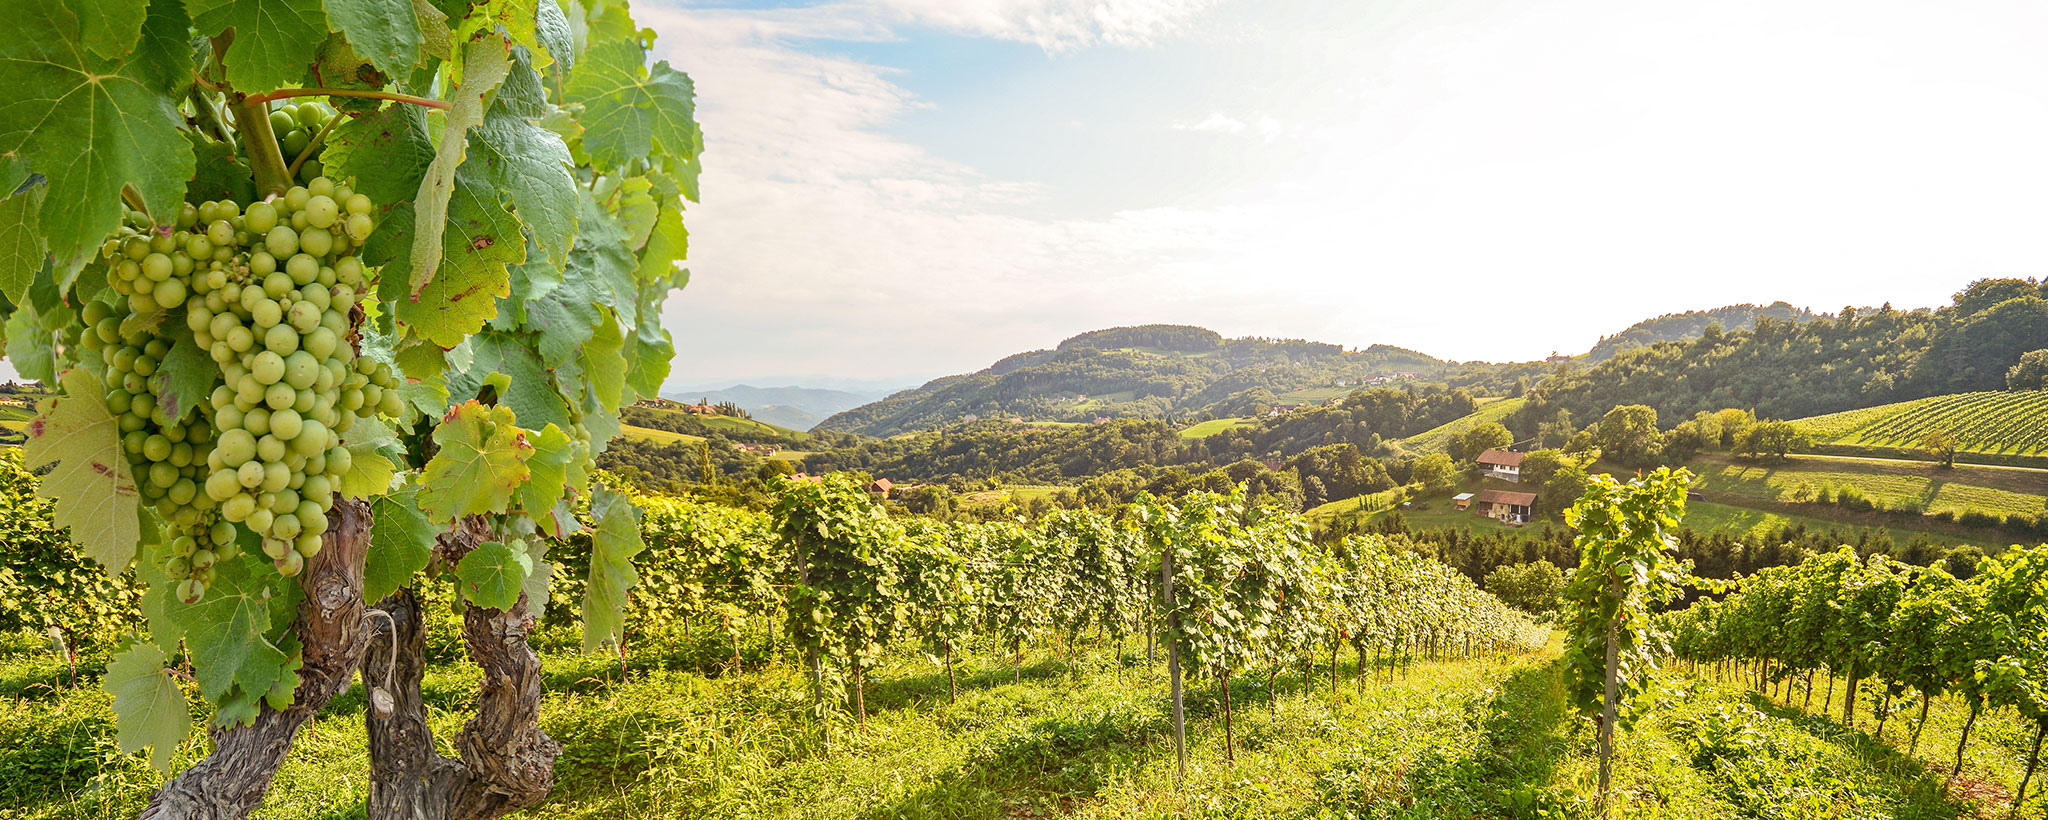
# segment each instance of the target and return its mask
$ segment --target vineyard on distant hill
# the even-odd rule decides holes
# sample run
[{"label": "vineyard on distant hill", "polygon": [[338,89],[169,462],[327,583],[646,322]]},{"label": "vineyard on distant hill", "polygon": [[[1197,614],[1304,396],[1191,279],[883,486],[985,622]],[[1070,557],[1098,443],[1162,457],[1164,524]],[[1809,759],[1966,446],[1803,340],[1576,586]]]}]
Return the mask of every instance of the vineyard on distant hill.
[{"label": "vineyard on distant hill", "polygon": [[1865,448],[1915,449],[1930,432],[1945,431],[1956,440],[1960,452],[2008,456],[2048,456],[2048,391],[1999,391],[1945,395],[1812,417],[1794,423],[1823,450]]}]

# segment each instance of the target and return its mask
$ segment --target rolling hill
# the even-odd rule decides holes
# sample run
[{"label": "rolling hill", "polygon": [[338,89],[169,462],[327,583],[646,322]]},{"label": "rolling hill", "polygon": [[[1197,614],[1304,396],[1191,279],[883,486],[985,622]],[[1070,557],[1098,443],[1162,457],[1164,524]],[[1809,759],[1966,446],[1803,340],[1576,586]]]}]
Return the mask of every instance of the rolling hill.
[{"label": "rolling hill", "polygon": [[1997,462],[2017,458],[2048,461],[2048,391],[1988,391],[1936,396],[1799,419],[1792,423],[1813,441],[1818,452],[1898,457],[1918,450],[1927,434],[1943,430],[1956,439],[1960,460]]},{"label": "rolling hill", "polygon": [[1243,416],[1275,404],[1286,404],[1281,395],[1316,388],[1340,388],[1331,395],[1344,393],[1370,378],[1407,376],[1440,381],[1459,372],[1460,366],[1405,349],[1377,345],[1360,351],[1311,341],[1256,338],[1226,339],[1210,330],[1183,326],[1153,325],[1095,331],[1070,338],[1055,348],[1011,355],[978,372],[941,378],[876,402],[835,414],[817,426],[821,429],[881,436],[933,429],[973,418],[1019,417],[1028,420],[1089,422],[1097,418],[1168,418],[1200,415]]},{"label": "rolling hill", "polygon": [[795,430],[808,430],[826,417],[884,397],[885,393],[791,386],[775,387],[758,387],[746,384],[737,384],[722,389],[693,391],[675,390],[663,392],[664,398],[687,403],[709,403],[730,402],[748,411],[755,419],[774,425]]},{"label": "rolling hill", "polygon": [[1622,352],[1664,341],[1684,341],[1702,337],[1709,326],[1719,326],[1725,331],[1753,329],[1759,316],[1789,322],[1805,322],[1825,316],[1780,301],[1764,306],[1749,304],[1731,305],[1713,309],[1668,314],[1639,322],[1620,332],[1603,338],[1582,358],[1591,364],[1604,361]]}]

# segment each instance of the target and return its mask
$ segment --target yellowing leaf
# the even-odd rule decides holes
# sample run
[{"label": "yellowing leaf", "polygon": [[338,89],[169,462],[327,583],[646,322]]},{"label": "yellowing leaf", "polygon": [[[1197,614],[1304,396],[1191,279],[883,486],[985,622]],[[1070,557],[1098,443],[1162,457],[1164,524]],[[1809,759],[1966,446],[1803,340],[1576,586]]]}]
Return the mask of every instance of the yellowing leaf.
[{"label": "yellowing leaf", "polygon": [[[509,74],[511,63],[508,49],[500,38],[483,37],[469,43],[464,52],[464,75],[461,84],[455,90],[436,155],[421,182],[415,202],[415,222],[412,251],[411,296],[418,299],[439,268],[443,250],[442,243],[450,197],[453,193],[456,167],[461,161],[469,129],[482,123],[485,111],[485,99]],[[529,18],[527,25],[530,37],[532,22]]]},{"label": "yellowing leaf", "polygon": [[99,378],[82,369],[75,368],[62,374],[63,395],[46,400],[26,430],[25,457],[30,470],[55,465],[37,488],[37,495],[56,500],[55,524],[70,528],[72,540],[115,576],[126,570],[134,558],[140,532],[137,513],[138,494],[122,444],[117,421],[104,404],[105,389]]},{"label": "yellowing leaf", "polygon": [[437,524],[446,525],[465,515],[506,512],[516,489],[532,475],[526,462],[533,451],[508,408],[486,406],[472,400],[451,409],[434,431],[433,438],[440,449],[427,465],[420,481],[419,506]]},{"label": "yellowing leaf", "polygon": [[640,513],[628,497],[600,486],[594,490],[591,515],[598,528],[592,539],[592,552],[583,609],[585,623],[584,651],[593,652],[607,645],[619,646],[623,637],[625,596],[638,578],[631,559],[646,548],[639,529]]}]

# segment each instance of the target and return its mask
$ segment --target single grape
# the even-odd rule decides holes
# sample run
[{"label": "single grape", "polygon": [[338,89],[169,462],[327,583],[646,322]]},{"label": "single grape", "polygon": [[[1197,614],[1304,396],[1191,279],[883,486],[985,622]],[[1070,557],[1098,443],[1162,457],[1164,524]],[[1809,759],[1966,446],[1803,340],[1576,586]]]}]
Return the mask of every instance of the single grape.
[{"label": "single grape", "polygon": [[299,237],[297,233],[285,225],[278,225],[265,234],[265,248],[273,257],[288,258],[299,251]]},{"label": "single grape", "polygon": [[285,362],[283,357],[277,353],[266,350],[255,355],[250,364],[250,374],[259,383],[267,386],[278,383],[285,376]]},{"label": "single grape", "polygon": [[304,570],[304,559],[299,552],[290,552],[283,558],[275,560],[274,565],[279,574],[287,578],[296,577]]},{"label": "single grape", "polygon": [[[286,356],[289,365],[289,357],[297,352],[301,341],[301,332],[289,324],[280,323],[270,327],[264,334],[264,345],[267,351],[282,356]],[[293,314],[299,313],[298,308],[309,306],[301,305],[294,305]]]}]

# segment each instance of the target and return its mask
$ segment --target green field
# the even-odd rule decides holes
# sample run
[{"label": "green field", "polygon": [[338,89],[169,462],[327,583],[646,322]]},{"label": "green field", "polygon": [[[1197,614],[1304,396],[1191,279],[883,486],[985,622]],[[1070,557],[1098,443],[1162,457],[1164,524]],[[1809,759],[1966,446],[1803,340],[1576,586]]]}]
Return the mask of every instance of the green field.
[{"label": "green field", "polygon": [[1324,386],[1296,390],[1278,394],[1274,399],[1280,404],[1318,403],[1345,396],[1359,389],[1358,387]]},{"label": "green field", "polygon": [[1946,510],[1959,513],[1973,510],[2000,515],[2048,513],[2048,471],[1960,466],[1948,469],[1923,462],[1896,462],[1804,456],[1776,465],[1750,463],[1706,456],[1690,466],[1699,476],[1695,489],[1774,501],[1794,501],[1803,488],[1808,494],[1825,487],[1855,486],[1865,497],[1891,508],[1910,507],[1932,512]]},{"label": "green field", "polygon": [[694,445],[706,441],[705,437],[676,433],[664,430],[623,425],[621,429],[621,435],[630,438],[664,444],[682,443]]},{"label": "green field", "polygon": [[1178,434],[1183,439],[1195,439],[1204,438],[1238,427],[1251,425],[1256,423],[1253,419],[1243,418],[1223,418],[1204,421],[1183,429]]},{"label": "green field", "polygon": [[1915,449],[1926,434],[1944,429],[1958,440],[1964,452],[2025,456],[2048,454],[2048,391],[1968,393],[1933,397],[1801,419],[1792,422],[1817,444]]},{"label": "green field", "polygon": [[[733,647],[714,623],[636,633],[623,659],[577,652],[578,635],[564,624],[544,622],[535,638],[547,679],[541,726],[565,745],[551,796],[519,816],[541,818],[802,818],[806,820],[1080,818],[1592,818],[1594,731],[1567,704],[1556,643],[1532,655],[1424,662],[1362,681],[1350,657],[1316,665],[1305,683],[1297,669],[1233,681],[1235,761],[1227,760],[1216,684],[1196,677],[1188,682],[1188,777],[1177,783],[1163,656],[1148,663],[1142,639],[1025,656],[1014,672],[1009,659],[980,654],[960,660],[957,702],[949,702],[946,674],[916,652],[892,651],[871,674],[866,727],[840,722],[830,754],[819,746],[800,669],[761,642],[774,625],[765,619],[746,625],[740,670],[729,668]],[[2030,734],[2010,710],[1987,712],[1976,724],[1957,798],[1944,793],[1939,768],[1952,756],[1965,708],[1938,700],[1916,756],[1908,757],[1899,721],[1885,741],[1678,665],[1639,698],[1641,719],[1617,736],[1617,816],[1699,820],[1723,818],[1919,818],[2004,817],[1998,801],[2015,790]],[[97,688],[106,653],[88,651],[76,679],[38,635],[0,635],[0,762],[8,773],[0,792],[7,818],[46,820],[134,816],[161,779],[136,756],[116,752],[108,697]],[[258,816],[279,820],[358,816],[368,788],[363,748],[364,697],[359,685],[302,730]],[[424,684],[432,732],[446,744],[469,716],[478,673],[452,651],[431,651]],[[430,648],[459,646],[453,618],[437,605],[426,642]],[[178,751],[175,767],[196,762],[204,741],[195,738]]]},{"label": "green field", "polygon": [[1406,450],[1418,454],[1445,452],[1451,439],[1477,426],[1489,422],[1500,422],[1522,406],[1526,400],[1518,397],[1486,402],[1473,413],[1420,434],[1400,440],[1399,444]]}]

